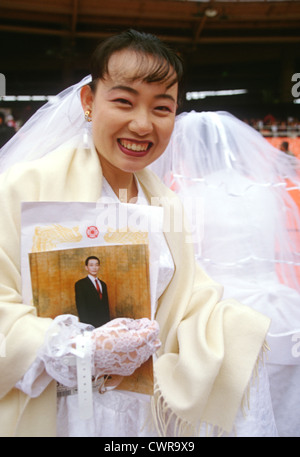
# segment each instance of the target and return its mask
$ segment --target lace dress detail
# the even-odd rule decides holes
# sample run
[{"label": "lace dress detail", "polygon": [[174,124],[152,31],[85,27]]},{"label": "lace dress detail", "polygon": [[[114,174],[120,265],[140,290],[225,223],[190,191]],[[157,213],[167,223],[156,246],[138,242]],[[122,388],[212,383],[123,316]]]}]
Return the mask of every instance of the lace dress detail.
[{"label": "lace dress detail", "polygon": [[93,331],[92,338],[95,344],[94,357],[95,374],[96,378],[102,375],[114,375],[129,376],[148,359],[155,352],[159,349],[160,343],[158,339],[159,329],[158,323],[145,318],[136,320],[125,318],[119,318],[111,321]]}]

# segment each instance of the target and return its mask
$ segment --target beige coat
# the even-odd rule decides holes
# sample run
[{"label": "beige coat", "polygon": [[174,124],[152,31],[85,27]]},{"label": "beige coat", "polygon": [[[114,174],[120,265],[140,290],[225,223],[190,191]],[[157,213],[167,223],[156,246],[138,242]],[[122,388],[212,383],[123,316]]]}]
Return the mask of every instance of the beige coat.
[{"label": "beige coat", "polygon": [[[136,175],[149,201],[153,197],[158,197],[158,203],[168,207],[167,211],[171,216],[170,229],[164,233],[174,260],[175,272],[170,284],[160,299],[156,317],[160,325],[162,346],[155,367],[155,398],[156,415],[163,429],[166,412],[175,415],[181,427],[191,426],[193,434],[203,421],[230,432],[259,355],[269,326],[269,319],[233,300],[222,301],[222,287],[211,280],[195,263],[192,245],[186,242],[186,232],[175,232],[172,222],[174,215],[180,213],[181,205],[177,197],[150,172],[145,170]],[[101,194],[102,184],[102,170],[95,150],[76,149],[73,140],[46,157],[35,162],[16,166],[0,178],[0,275],[0,333],[5,334],[6,356],[0,358],[0,436],[56,436],[56,393],[54,381],[37,399],[31,399],[14,387],[31,365],[42,342],[51,320],[37,317],[33,307],[22,304],[20,265],[20,202],[25,201],[97,201]]]}]

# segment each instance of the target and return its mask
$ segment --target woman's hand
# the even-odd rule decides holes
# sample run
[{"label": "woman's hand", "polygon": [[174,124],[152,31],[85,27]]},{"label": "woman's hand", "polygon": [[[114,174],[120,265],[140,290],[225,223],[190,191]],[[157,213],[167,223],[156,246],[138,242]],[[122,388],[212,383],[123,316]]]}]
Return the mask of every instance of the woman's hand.
[{"label": "woman's hand", "polygon": [[95,344],[94,359],[95,373],[96,377],[103,375],[112,375],[129,376],[140,366],[149,359],[149,357],[157,351],[161,344],[158,338],[159,332],[159,327],[157,321],[151,321],[147,318],[139,319],[117,318],[92,331],[92,338]]}]

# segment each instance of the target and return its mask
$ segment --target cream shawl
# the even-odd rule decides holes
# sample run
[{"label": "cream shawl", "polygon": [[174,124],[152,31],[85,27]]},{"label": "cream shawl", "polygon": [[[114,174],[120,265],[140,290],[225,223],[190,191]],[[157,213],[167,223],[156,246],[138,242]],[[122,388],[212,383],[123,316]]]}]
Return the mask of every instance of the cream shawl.
[{"label": "cream shawl", "polygon": [[[159,181],[148,169],[136,174],[148,199],[165,207],[165,213],[169,215],[165,232],[165,236],[174,260],[175,272],[171,282],[160,299],[156,318],[160,325],[162,346],[155,367],[155,378],[154,414],[160,431],[164,434],[170,417],[175,427],[172,433],[191,434],[204,422],[218,427],[220,431],[230,432],[260,354],[269,325],[269,319],[259,313],[232,300],[221,301],[223,288],[210,279],[195,263],[192,245],[187,240],[185,231],[175,232],[174,227],[174,214],[181,214],[181,204],[176,196]],[[31,399],[13,387],[34,361],[38,349],[43,342],[44,334],[50,323],[49,319],[37,318],[33,307],[22,304],[20,266],[20,201],[97,201],[101,194],[102,174],[96,151],[77,148],[73,140],[46,157],[35,162],[16,166],[0,178],[0,264],[1,268],[0,293],[0,333],[5,336],[6,356],[0,358],[0,436],[56,436],[56,393],[54,381],[38,398]]]}]

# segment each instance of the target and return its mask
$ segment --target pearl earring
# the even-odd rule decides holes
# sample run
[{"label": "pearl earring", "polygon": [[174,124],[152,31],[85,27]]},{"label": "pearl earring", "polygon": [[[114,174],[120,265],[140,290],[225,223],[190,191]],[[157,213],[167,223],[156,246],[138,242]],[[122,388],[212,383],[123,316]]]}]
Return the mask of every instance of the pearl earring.
[{"label": "pearl earring", "polygon": [[92,111],[88,110],[86,111],[85,111],[84,115],[85,119],[87,122],[91,122],[92,121],[91,112]]}]

